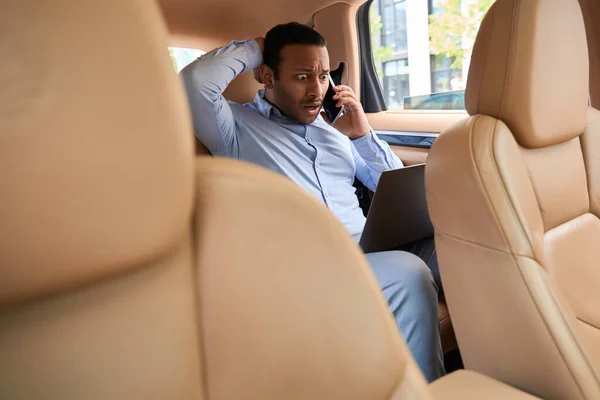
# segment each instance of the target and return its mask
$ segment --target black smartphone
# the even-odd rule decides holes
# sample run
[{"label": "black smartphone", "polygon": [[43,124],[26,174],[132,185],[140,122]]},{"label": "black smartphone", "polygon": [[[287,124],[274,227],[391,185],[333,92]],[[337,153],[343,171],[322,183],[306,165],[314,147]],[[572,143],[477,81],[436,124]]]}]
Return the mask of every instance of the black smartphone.
[{"label": "black smartphone", "polygon": [[322,106],[326,113],[330,123],[334,123],[337,119],[337,118],[343,114],[343,106],[339,107],[336,106],[338,100],[334,100],[333,97],[336,94],[332,87],[336,86],[336,85],[330,73],[329,78],[330,84],[325,96],[323,100]]}]

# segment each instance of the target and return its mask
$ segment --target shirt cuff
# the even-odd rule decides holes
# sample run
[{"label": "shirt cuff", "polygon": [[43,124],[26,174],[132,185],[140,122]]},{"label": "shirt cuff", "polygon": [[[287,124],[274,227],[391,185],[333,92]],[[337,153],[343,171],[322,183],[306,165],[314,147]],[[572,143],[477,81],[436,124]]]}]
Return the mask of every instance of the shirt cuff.
[{"label": "shirt cuff", "polygon": [[369,156],[377,155],[382,149],[378,142],[379,141],[371,129],[368,133],[360,138],[353,140],[352,143],[355,147],[357,151],[362,157]]},{"label": "shirt cuff", "polygon": [[253,39],[249,39],[249,40],[238,42],[245,51],[247,56],[248,62],[248,71],[258,67],[262,63],[263,59],[262,51],[261,51],[260,47],[257,42]]}]

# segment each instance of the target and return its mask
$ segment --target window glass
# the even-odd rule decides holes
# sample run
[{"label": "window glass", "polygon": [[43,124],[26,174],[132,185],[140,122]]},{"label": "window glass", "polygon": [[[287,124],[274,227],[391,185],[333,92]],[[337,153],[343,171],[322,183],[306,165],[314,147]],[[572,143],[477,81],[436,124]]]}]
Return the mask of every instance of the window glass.
[{"label": "window glass", "polygon": [[386,100],[389,108],[402,108],[403,99],[410,95],[409,88],[409,80],[408,63],[406,59],[397,59],[399,60],[388,61],[383,64],[384,71],[383,76],[383,83],[384,93],[386,93]]},{"label": "window glass", "polygon": [[174,69],[178,72],[190,63],[200,56],[206,52],[200,50],[187,48],[172,47],[168,47],[168,49]]},{"label": "window glass", "polygon": [[464,92],[473,44],[482,19],[495,0],[430,0],[426,1],[386,0],[373,0],[370,10],[370,27],[374,62],[389,109],[464,110]]},{"label": "window glass", "polygon": [[381,11],[379,15],[383,16],[383,29],[382,42],[383,46],[391,46],[393,53],[399,53],[407,51],[406,7],[406,0],[384,0],[380,7]]},{"label": "window glass", "polygon": [[442,55],[431,55],[431,76],[432,84],[431,82],[432,93],[442,92],[452,90],[464,90],[465,87],[461,68],[456,68],[452,66],[454,62],[454,58],[449,58]]}]

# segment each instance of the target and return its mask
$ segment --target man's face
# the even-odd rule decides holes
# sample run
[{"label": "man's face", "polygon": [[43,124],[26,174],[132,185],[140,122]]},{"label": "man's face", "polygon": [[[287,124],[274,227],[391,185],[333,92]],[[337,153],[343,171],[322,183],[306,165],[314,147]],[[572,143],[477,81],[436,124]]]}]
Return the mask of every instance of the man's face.
[{"label": "man's face", "polygon": [[285,45],[280,52],[280,61],[278,69],[278,79],[273,81],[272,100],[282,113],[299,122],[306,124],[310,124],[318,117],[324,97],[329,85],[329,79],[328,75],[330,70],[328,53],[325,47],[310,45]]}]

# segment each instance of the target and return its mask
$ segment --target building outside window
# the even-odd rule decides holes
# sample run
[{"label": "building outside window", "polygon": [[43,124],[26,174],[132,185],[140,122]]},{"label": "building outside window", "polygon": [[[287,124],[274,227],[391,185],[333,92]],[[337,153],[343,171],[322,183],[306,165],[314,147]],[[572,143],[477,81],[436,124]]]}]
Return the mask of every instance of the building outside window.
[{"label": "building outside window", "polygon": [[407,51],[407,34],[406,11],[406,0],[383,0],[380,4],[380,14],[383,18],[382,42],[384,46],[391,46],[395,55]]},{"label": "building outside window", "polygon": [[462,69],[454,68],[451,66],[454,60],[448,58],[440,55],[431,55],[431,83],[432,93],[454,90],[465,90],[465,85],[463,79],[463,73]]},{"label": "building outside window", "polygon": [[[464,107],[464,92],[474,36],[487,9],[493,4],[494,0],[374,0],[371,6],[371,28],[373,57],[389,109],[415,108],[426,109],[455,109],[454,107]],[[448,96],[442,94],[449,91],[456,91],[452,95],[453,100],[449,108]],[[440,49],[439,41],[443,43],[441,53],[435,53],[432,48]]]},{"label": "building outside window", "polygon": [[392,56],[382,60],[377,60],[382,67],[382,84],[388,107],[392,108],[402,108],[403,98],[410,95],[409,86],[408,51],[406,4],[406,0],[379,0],[374,2],[372,6],[377,8],[377,16],[379,16],[381,22],[380,37],[376,38],[375,43],[380,43],[381,47],[388,48],[388,54]]},{"label": "building outside window", "polygon": [[401,108],[405,97],[410,96],[409,85],[409,78],[408,63],[407,59],[396,59],[398,60],[389,61],[384,63],[384,69],[383,88],[386,95],[386,100],[389,108]]}]

